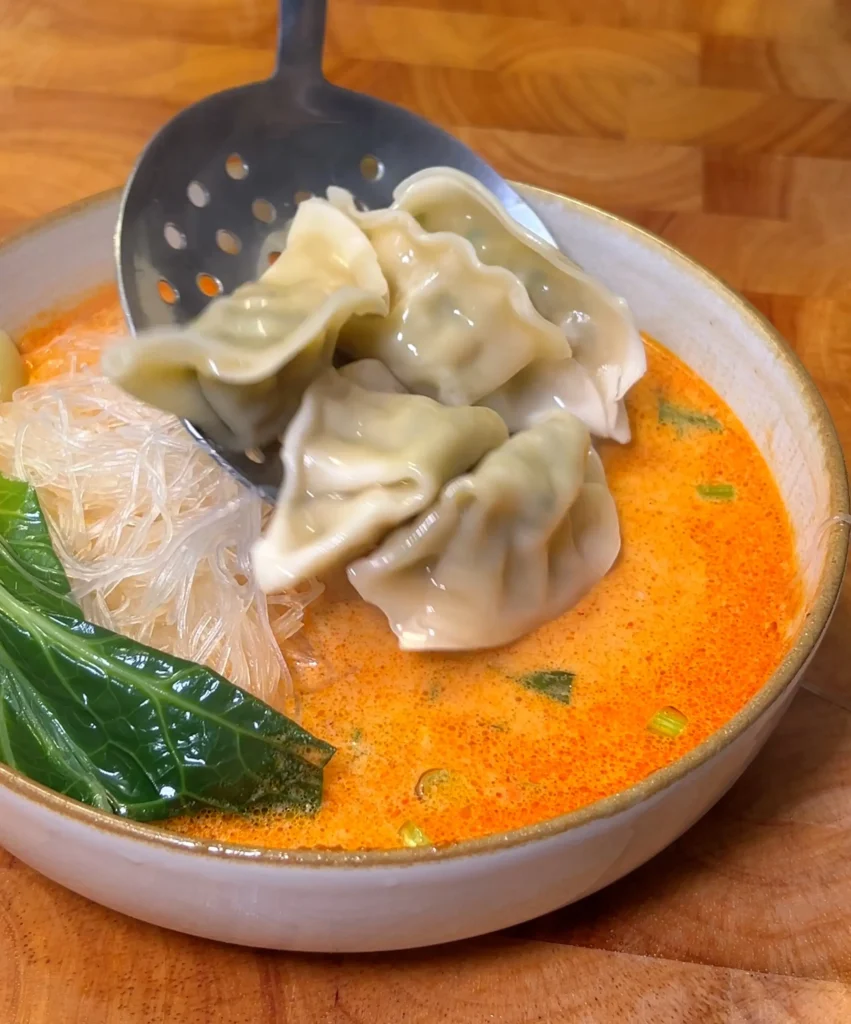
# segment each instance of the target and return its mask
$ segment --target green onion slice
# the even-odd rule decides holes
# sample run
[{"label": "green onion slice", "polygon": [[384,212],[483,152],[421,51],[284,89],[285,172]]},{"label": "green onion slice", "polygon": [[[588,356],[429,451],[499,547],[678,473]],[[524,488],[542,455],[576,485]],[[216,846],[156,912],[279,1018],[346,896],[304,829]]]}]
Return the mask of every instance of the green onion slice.
[{"label": "green onion slice", "polygon": [[698,495],[702,500],[721,502],[727,502],[735,499],[736,493],[734,486],[728,483],[711,483],[698,485],[696,489]]},{"label": "green onion slice", "polygon": [[712,416],[687,407],[677,405],[660,397],[658,405],[658,423],[673,426],[681,437],[687,429],[693,428],[716,433],[723,432],[723,426],[719,420]]},{"label": "green onion slice", "polygon": [[398,834],[404,846],[411,848],[429,846],[431,845],[430,841],[424,831],[412,822],[408,821],[400,827]]},{"label": "green onion slice", "polygon": [[668,706],[656,712],[650,720],[647,727],[648,731],[663,737],[673,739],[678,737],[686,727],[688,723],[687,717],[674,707]]},{"label": "green onion slice", "polygon": [[570,704],[575,673],[562,670],[543,670],[526,674],[519,677],[519,682],[526,688],[537,692],[561,703]]}]

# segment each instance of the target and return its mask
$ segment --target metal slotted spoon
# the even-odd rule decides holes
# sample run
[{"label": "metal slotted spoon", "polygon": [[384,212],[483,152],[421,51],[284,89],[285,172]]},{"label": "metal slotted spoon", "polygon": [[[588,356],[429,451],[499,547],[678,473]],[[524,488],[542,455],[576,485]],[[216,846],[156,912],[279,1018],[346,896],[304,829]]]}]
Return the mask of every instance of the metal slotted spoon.
[{"label": "metal slotted spoon", "polygon": [[[343,186],[370,209],[391,204],[394,187],[412,173],[429,166],[450,166],[472,174],[492,190],[515,219],[549,241],[553,241],[535,213],[489,165],[445,131],[400,107],[327,83],[321,69],[327,0],[281,0],[277,67],[271,79],[216,94],[179,113],[148,143],[131,175],[122,199],[116,236],[116,254],[121,302],[132,331],[185,322],[197,316],[212,297],[257,277],[303,196],[324,194],[329,185]],[[214,444],[192,424],[183,421],[192,435],[228,470],[272,501],[282,478],[280,460],[272,455],[229,451]]]}]

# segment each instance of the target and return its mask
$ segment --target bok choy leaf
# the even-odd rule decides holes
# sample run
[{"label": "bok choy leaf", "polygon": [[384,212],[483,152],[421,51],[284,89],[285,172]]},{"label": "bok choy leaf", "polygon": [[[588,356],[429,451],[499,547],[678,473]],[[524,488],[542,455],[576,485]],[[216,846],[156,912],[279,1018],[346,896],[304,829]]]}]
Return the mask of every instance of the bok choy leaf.
[{"label": "bok choy leaf", "polygon": [[272,806],[312,813],[321,803],[323,768],[335,750],[268,706],[205,667],[163,653],[87,622],[71,596],[69,582],[55,553],[37,495],[29,485],[0,476],[0,760],[38,782],[105,811],[140,820],[153,820],[208,807],[242,812]]}]

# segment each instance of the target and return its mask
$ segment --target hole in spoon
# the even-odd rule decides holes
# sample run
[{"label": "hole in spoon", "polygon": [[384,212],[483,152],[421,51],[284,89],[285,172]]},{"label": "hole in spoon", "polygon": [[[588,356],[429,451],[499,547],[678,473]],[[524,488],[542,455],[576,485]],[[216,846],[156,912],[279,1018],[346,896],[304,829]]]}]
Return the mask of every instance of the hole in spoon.
[{"label": "hole in spoon", "polygon": [[157,283],[157,291],[161,300],[168,305],[173,305],[177,303],[179,299],[179,294],[176,288],[168,281],[164,278],[160,278]]},{"label": "hole in spoon", "polygon": [[198,208],[203,208],[210,202],[210,194],[206,187],[196,180],[192,180],[187,187],[187,195],[191,203]]},{"label": "hole in spoon", "polygon": [[175,250],[181,250],[186,247],[187,241],[185,234],[173,223],[169,222],[164,225],[164,237],[168,245]]},{"label": "hole in spoon", "polygon": [[273,204],[267,200],[262,198],[256,198],[252,204],[252,212],[255,218],[262,223],[271,224],[276,219],[277,213]]},{"label": "hole in spoon", "polygon": [[225,169],[228,176],[234,180],[244,180],[248,175],[249,169],[247,164],[239,153],[232,153],[227,158],[225,162]]},{"label": "hole in spoon", "polygon": [[308,199],[313,198],[313,193],[309,191],[303,190],[298,190],[294,195],[294,200],[297,206]]},{"label": "hole in spoon", "polygon": [[365,154],[360,161],[360,170],[364,179],[370,181],[377,181],[383,176],[385,168],[381,160],[372,154]]},{"label": "hole in spoon", "polygon": [[234,233],[224,229],[219,229],[216,233],[216,242],[220,250],[230,255],[236,255],[241,251],[242,245],[240,238]]},{"label": "hole in spoon", "polygon": [[204,295],[212,298],[222,293],[223,287],[219,279],[208,273],[199,273],[196,278],[196,283],[198,288]]}]

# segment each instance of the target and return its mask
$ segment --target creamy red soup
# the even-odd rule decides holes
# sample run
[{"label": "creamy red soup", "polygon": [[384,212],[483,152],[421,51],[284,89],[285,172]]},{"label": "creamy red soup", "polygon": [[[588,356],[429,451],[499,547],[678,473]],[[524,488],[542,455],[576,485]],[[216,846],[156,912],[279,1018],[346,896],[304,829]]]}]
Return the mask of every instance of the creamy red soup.
[{"label": "creamy red soup", "polygon": [[[302,634],[315,664],[297,669],[302,725],[338,748],[325,773],[325,799],[316,816],[202,814],[170,821],[167,827],[186,836],[268,846],[356,849],[450,842],[510,830],[563,814],[624,790],[684,755],[718,730],[756,694],[782,659],[802,602],[792,532],[779,492],[761,455],[732,411],[699,377],[658,343],[647,337],[648,371],[627,398],[634,439],[627,445],[605,442],[598,446],[620,514],[623,548],[614,569],[572,610],[507,647],[483,653],[402,653],[381,612],[335,580],[307,611]],[[32,327],[21,342],[32,382],[98,363],[98,338],[120,329],[121,315],[110,287],[86,296],[78,305]]]}]

